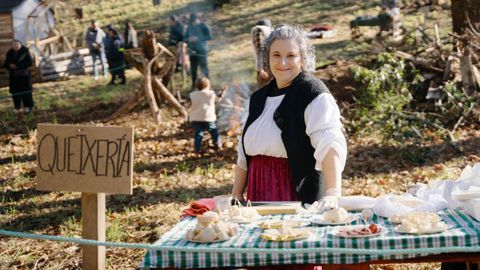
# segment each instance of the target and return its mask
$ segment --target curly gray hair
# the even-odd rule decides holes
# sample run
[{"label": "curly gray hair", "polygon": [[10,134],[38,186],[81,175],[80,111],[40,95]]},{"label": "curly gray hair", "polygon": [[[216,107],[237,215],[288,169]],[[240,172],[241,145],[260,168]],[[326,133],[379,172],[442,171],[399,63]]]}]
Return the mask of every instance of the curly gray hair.
[{"label": "curly gray hair", "polygon": [[265,41],[262,51],[262,55],[264,60],[264,67],[267,72],[271,73],[269,59],[270,48],[274,41],[278,39],[292,39],[296,41],[299,47],[300,52],[301,56],[302,66],[303,71],[310,73],[315,72],[315,62],[316,60],[314,47],[310,43],[305,31],[299,26],[294,26],[283,24],[275,27],[273,31]]}]

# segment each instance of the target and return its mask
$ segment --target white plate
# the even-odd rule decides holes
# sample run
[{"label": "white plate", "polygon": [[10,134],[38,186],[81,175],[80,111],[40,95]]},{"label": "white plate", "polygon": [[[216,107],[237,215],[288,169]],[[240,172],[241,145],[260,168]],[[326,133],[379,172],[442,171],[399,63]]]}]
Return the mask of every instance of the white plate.
[{"label": "white plate", "polygon": [[252,220],[240,221],[236,221],[230,218],[231,219],[227,219],[227,222],[231,223],[244,224],[249,224],[259,220],[262,217],[257,217],[259,218],[250,219]]},{"label": "white plate", "polygon": [[324,216],[322,215],[312,217],[309,219],[311,223],[319,225],[342,225],[349,224],[356,220],[360,218],[360,216],[356,214],[349,214],[349,216],[346,220],[339,222],[332,222],[324,219]]},{"label": "white plate", "polygon": [[421,235],[422,234],[431,234],[443,232],[447,230],[455,227],[455,226],[447,224],[447,227],[439,229],[425,231],[411,232],[403,230],[400,229],[400,226],[396,226],[394,230],[395,232],[409,234]]},{"label": "white plate", "polygon": [[268,241],[281,242],[285,242],[298,240],[307,239],[310,235],[310,233],[306,232],[307,233],[295,236],[286,236],[280,237],[282,236],[266,233],[261,234],[260,237]]},{"label": "white plate", "polygon": [[356,235],[350,235],[342,234],[341,232],[343,231],[357,229],[367,227],[366,225],[353,225],[349,226],[346,226],[338,227],[333,230],[332,230],[331,234],[338,237],[349,238],[362,238],[375,237],[380,235],[384,233],[386,230],[384,227],[377,225],[378,229],[378,232],[374,234]]},{"label": "white plate", "polygon": [[288,219],[286,220],[266,220],[258,222],[258,226],[263,229],[275,229],[280,228],[283,224],[285,221],[285,225],[294,228],[304,227],[310,225],[311,222],[307,220],[302,220]]},{"label": "white plate", "polygon": [[402,223],[400,218],[389,218],[388,221],[393,224],[400,224]]},{"label": "white plate", "polygon": [[227,239],[223,240],[205,241],[196,240],[184,239],[187,241],[195,243],[215,243],[224,242],[229,240],[233,238],[234,236]]}]

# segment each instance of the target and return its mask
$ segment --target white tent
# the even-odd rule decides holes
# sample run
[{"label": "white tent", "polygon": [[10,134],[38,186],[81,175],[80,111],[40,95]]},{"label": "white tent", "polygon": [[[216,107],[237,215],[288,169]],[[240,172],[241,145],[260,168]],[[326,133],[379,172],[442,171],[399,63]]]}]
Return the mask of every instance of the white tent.
[{"label": "white tent", "polygon": [[[27,31],[29,31],[28,36],[30,40],[34,39],[36,37],[42,39],[48,37],[49,32],[54,26],[54,16],[51,10],[48,11],[41,15],[37,18],[35,18],[38,23],[36,28],[33,24],[28,25],[28,19],[29,15],[39,15],[37,14],[43,10],[41,9],[36,9],[39,5],[41,1],[35,0],[22,0],[18,5],[12,9],[13,24],[14,32],[14,38],[19,40],[25,44],[27,37]],[[35,9],[36,13],[31,14]]]}]

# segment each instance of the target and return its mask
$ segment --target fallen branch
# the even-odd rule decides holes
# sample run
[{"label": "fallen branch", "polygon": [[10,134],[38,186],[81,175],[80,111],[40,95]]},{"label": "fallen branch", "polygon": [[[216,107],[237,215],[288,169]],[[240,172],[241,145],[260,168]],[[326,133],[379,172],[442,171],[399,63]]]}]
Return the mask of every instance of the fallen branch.
[{"label": "fallen branch", "polygon": [[157,88],[161,94],[163,98],[164,98],[173,106],[176,111],[180,113],[186,120],[188,116],[187,110],[178,102],[178,101],[174,96],[166,87],[161,81],[161,80],[153,76],[152,81],[153,87]]},{"label": "fallen branch", "polygon": [[424,59],[414,57],[413,55],[400,51],[396,51],[395,50],[394,55],[400,58],[404,59],[413,63],[414,64],[433,71],[440,72],[444,72],[444,70],[440,68],[434,66],[430,63]]}]

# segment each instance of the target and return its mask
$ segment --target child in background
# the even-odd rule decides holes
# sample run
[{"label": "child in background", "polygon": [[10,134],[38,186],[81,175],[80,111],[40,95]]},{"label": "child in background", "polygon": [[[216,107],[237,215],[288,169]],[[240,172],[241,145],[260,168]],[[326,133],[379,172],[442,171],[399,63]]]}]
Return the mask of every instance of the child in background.
[{"label": "child in background", "polygon": [[219,136],[215,121],[216,121],[215,104],[220,101],[223,96],[225,88],[223,89],[220,97],[219,98],[211,88],[211,84],[209,79],[205,77],[197,79],[195,84],[196,90],[190,93],[191,105],[189,111],[189,118],[192,123],[192,126],[194,130],[194,145],[196,153],[201,153],[201,145],[205,129],[209,131],[213,139],[215,148],[220,149],[221,145]]}]

